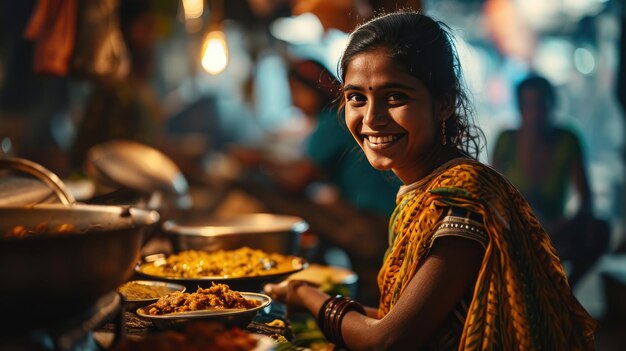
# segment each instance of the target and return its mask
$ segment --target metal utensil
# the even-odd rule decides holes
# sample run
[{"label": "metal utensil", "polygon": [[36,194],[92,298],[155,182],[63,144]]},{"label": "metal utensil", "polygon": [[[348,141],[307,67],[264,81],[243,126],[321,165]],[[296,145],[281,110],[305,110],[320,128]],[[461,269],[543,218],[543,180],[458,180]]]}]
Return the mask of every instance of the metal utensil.
[{"label": "metal utensil", "polygon": [[232,250],[245,246],[271,253],[279,253],[288,255],[298,253],[301,235],[309,229],[309,224],[300,217],[265,213],[243,214],[224,216],[208,216],[202,213],[194,213],[175,219],[169,220],[162,224],[163,230],[171,241],[175,251],[196,250],[215,251],[219,249]]}]

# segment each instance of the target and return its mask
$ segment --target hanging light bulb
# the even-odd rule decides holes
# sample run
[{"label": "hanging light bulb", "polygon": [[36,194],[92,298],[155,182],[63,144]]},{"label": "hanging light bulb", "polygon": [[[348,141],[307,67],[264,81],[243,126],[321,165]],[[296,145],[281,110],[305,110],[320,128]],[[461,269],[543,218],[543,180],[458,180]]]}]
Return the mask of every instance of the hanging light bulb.
[{"label": "hanging light bulb", "polygon": [[212,0],[211,5],[211,19],[209,27],[209,32],[205,37],[203,42],[201,62],[202,66],[209,74],[216,75],[224,71],[228,63],[228,49],[224,32],[221,24],[223,17],[223,4],[222,0]]},{"label": "hanging light bulb", "polygon": [[188,19],[195,19],[201,17],[203,13],[204,9],[204,0],[182,0],[185,18]]},{"label": "hanging light bulb", "polygon": [[224,71],[228,63],[228,49],[225,36],[223,30],[211,30],[206,36],[203,44],[202,57],[201,62],[202,66],[209,74],[216,75]]},{"label": "hanging light bulb", "polygon": [[184,15],[185,27],[189,33],[193,33],[197,32],[201,29],[203,24],[203,20],[202,16],[204,12],[204,0],[182,0],[182,6],[184,11]]}]

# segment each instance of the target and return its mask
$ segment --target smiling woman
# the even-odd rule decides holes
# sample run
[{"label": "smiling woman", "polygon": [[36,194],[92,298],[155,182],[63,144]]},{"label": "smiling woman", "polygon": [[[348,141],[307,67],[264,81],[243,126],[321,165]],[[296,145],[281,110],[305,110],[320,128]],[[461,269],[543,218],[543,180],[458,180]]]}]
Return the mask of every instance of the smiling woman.
[{"label": "smiling woman", "polygon": [[480,144],[478,129],[473,126],[469,106],[461,84],[460,67],[452,39],[444,24],[418,13],[400,12],[379,17],[359,27],[352,33],[340,64],[346,124],[372,166],[380,170],[392,170],[404,183],[397,195],[397,205],[389,224],[389,245],[378,279],[381,298],[377,308],[365,308],[354,300],[328,296],[303,282],[293,281],[284,284],[266,286],[266,293],[294,307],[304,307],[317,316],[320,327],[330,341],[353,350],[401,349],[440,350],[592,350],[595,323],[574,297],[552,243],[525,200],[506,178],[475,160]]},{"label": "smiling woman", "polygon": [[387,48],[380,48],[354,56],[346,70],[344,90],[346,123],[353,136],[364,151],[370,163],[376,168],[382,170],[392,169],[406,185],[422,177],[423,173],[415,171],[424,168],[422,162],[416,164],[415,160],[435,161],[418,156],[428,153],[434,156],[434,152],[444,147],[439,141],[440,126],[448,117],[440,104],[436,104],[424,84],[418,79],[409,74],[405,67],[393,64],[393,60],[387,53]]}]

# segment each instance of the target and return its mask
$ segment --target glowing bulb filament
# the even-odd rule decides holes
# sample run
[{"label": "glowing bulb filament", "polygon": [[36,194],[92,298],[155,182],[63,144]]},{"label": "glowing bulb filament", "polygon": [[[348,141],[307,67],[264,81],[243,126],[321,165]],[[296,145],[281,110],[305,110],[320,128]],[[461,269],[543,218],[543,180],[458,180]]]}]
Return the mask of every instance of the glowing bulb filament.
[{"label": "glowing bulb filament", "polygon": [[201,62],[202,66],[209,74],[216,75],[222,72],[226,67],[228,63],[228,50],[224,33],[221,31],[212,31],[207,35],[203,45],[202,58]]}]

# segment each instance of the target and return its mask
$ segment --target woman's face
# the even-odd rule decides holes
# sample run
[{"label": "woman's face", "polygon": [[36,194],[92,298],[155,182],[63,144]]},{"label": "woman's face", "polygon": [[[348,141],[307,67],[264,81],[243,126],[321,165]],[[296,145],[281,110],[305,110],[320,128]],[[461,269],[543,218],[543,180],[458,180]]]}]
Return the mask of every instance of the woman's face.
[{"label": "woman's face", "polygon": [[436,114],[437,107],[428,90],[422,82],[410,74],[406,68],[391,59],[386,53],[384,48],[355,55],[347,66],[344,82],[345,116],[347,126],[373,167],[380,170],[393,170],[404,183],[414,182],[423,174],[425,165],[431,157],[436,145],[441,142],[440,120]]}]

